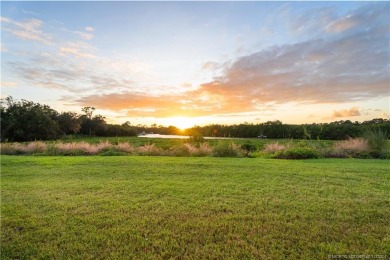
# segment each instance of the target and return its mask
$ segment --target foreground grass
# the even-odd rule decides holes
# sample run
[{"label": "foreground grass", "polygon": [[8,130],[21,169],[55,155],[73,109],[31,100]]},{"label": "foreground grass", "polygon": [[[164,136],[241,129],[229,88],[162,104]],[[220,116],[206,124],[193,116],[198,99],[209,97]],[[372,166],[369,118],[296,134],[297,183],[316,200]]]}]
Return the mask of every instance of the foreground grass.
[{"label": "foreground grass", "polygon": [[327,258],[329,254],[390,254],[390,183],[389,162],[377,160],[329,159],[294,161],[235,158],[187,158],[165,157],[33,157],[1,156],[1,259],[60,258],[68,259],[145,258],[240,259],[244,258],[285,259],[318,259]]}]

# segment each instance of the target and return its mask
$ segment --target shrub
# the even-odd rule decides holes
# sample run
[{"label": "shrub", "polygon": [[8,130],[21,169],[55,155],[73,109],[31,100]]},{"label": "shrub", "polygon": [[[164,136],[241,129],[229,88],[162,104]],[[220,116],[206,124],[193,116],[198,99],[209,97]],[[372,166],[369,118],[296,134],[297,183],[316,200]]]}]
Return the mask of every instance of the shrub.
[{"label": "shrub", "polygon": [[319,153],[316,151],[312,149],[308,148],[294,147],[295,148],[290,148],[282,151],[276,152],[274,156],[271,157],[273,158],[286,159],[306,159],[319,158]]},{"label": "shrub", "polygon": [[237,157],[241,155],[241,151],[240,147],[232,142],[228,143],[220,142],[214,147],[213,148],[213,156],[220,157]]},{"label": "shrub", "polygon": [[365,140],[367,140],[368,145],[370,149],[370,154],[375,158],[384,158],[389,156],[389,151],[388,142],[387,144],[388,137],[387,133],[382,131],[381,129],[377,129],[376,131],[374,130],[367,131],[364,135]]},{"label": "shrub", "polygon": [[252,144],[248,143],[244,143],[246,144],[241,145],[241,150],[243,154],[247,157],[248,157],[250,152],[252,152],[256,151],[256,146]]},{"label": "shrub", "polygon": [[191,134],[189,138],[189,142],[198,143],[203,143],[205,140],[203,136],[204,135],[202,135],[198,133],[194,133],[196,134]]}]

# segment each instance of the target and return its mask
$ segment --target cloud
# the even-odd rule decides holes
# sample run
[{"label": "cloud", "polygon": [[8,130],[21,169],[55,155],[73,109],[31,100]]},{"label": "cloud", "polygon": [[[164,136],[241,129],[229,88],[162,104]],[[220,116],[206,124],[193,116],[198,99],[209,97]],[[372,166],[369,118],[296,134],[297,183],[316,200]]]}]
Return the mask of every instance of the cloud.
[{"label": "cloud", "polygon": [[95,55],[91,53],[93,49],[93,47],[84,42],[69,42],[64,46],[59,48],[59,53],[63,55],[67,55],[70,54],[78,58],[86,58],[95,59],[96,57]]},{"label": "cloud", "polygon": [[33,15],[36,16],[40,14],[35,12],[34,12],[23,9],[22,8],[22,12],[29,15]]},{"label": "cloud", "polygon": [[41,42],[46,44],[50,44],[52,39],[51,35],[43,32],[39,29],[42,27],[43,23],[42,21],[34,18],[26,20],[22,22],[19,22],[7,17],[1,17],[0,20],[2,24],[2,29],[14,35],[15,36],[24,40],[29,40]]},{"label": "cloud", "polygon": [[86,31],[74,31],[68,30],[68,31],[77,35],[81,37],[81,39],[86,40],[90,40],[95,37],[94,36],[92,33],[95,29],[92,27],[88,26],[83,29]]},{"label": "cloud", "polygon": [[7,48],[6,50],[1,42],[0,43],[0,52],[6,52],[7,50]]},{"label": "cloud", "polygon": [[294,44],[275,46],[239,58],[231,65],[226,67],[222,76],[216,78],[211,82],[202,85],[201,89],[205,92],[222,96],[234,103],[240,103],[240,98],[247,100],[246,108],[251,109],[249,100],[258,104],[269,102],[275,102],[279,104],[289,102],[318,103],[351,102],[389,95],[388,85],[390,81],[388,70],[390,58],[389,49],[389,26],[388,21],[389,15],[386,9],[377,8],[373,10],[360,9],[356,12],[370,13],[374,11],[375,15],[370,16],[373,20],[369,21],[365,19],[368,15],[354,15],[363,18],[359,21],[360,29],[352,33],[341,33],[336,37],[317,38]]},{"label": "cloud", "polygon": [[[316,38],[301,42],[270,47],[238,58],[232,62],[226,62],[219,64],[205,63],[202,69],[208,69],[212,67],[223,67],[221,74],[213,78],[211,82],[203,83],[195,90],[189,90],[183,93],[169,94],[160,93],[156,96],[151,96],[130,90],[119,93],[98,94],[84,95],[74,100],[76,104],[87,106],[93,106],[116,111],[128,111],[129,115],[140,116],[146,115],[159,117],[174,116],[215,116],[227,114],[254,113],[264,113],[272,109],[276,109],[284,104],[321,104],[355,102],[389,95],[389,84],[390,80],[389,69],[390,54],[388,46],[389,42],[389,25],[387,21],[389,14],[382,8],[366,9],[357,9],[354,17],[361,18],[359,28],[341,31],[337,34],[326,35],[322,38]],[[333,116],[359,116],[360,112],[356,107],[346,111],[335,111]],[[365,13],[375,13],[371,21],[367,21]]]},{"label": "cloud", "polygon": [[[157,117],[178,116],[228,116],[245,114],[262,115],[283,104],[316,103],[336,103],[353,102],[389,95],[389,45],[388,3],[368,5],[340,17],[328,8],[312,15],[310,22],[300,29],[300,23],[296,23],[296,31],[322,29],[312,37],[293,44],[278,45],[256,51],[229,61],[219,63],[206,61],[201,68],[203,73],[217,72],[211,81],[192,87],[186,86],[166,86],[149,84],[150,78],[144,72],[152,69],[142,62],[131,62],[100,57],[92,46],[83,41],[66,43],[56,49],[57,53],[49,53],[34,56],[29,62],[14,64],[14,70],[21,79],[41,87],[64,90],[78,94],[65,99],[80,106],[91,106],[125,113],[129,116],[153,116]],[[71,34],[76,33],[85,40],[91,39],[94,28],[85,26],[84,31],[66,31]],[[359,111],[356,107],[349,110],[334,111],[333,116],[338,117],[345,115],[358,116]],[[24,28],[42,28],[42,22],[30,21]],[[2,23],[13,24],[8,18],[2,18]],[[316,17],[320,17],[316,23]]]},{"label": "cloud", "polygon": [[219,64],[218,63],[209,61],[209,62],[204,63],[202,67],[203,70],[214,70],[219,67]]},{"label": "cloud", "polygon": [[358,21],[357,17],[351,16],[352,15],[347,15],[347,16],[339,18],[338,20],[334,21],[327,25],[325,29],[328,31],[339,33],[354,27],[357,26],[359,21]]},{"label": "cloud", "polygon": [[3,87],[1,88],[6,87],[13,87],[17,86],[17,83],[15,82],[7,82],[1,81],[0,83],[0,87]]},{"label": "cloud", "polygon": [[[135,66],[129,62],[114,60],[103,58],[90,54],[87,49],[83,54],[83,49],[93,48],[83,43],[74,43],[66,46],[75,50],[62,49],[57,53],[26,53],[25,55],[31,58],[23,62],[10,62],[6,64],[10,68],[17,78],[32,85],[52,89],[64,90],[73,93],[95,93],[93,92],[103,93],[115,91],[117,92],[132,89],[137,89],[138,85],[131,79],[133,70],[129,69]],[[144,88],[139,90],[140,93],[145,92]]]},{"label": "cloud", "polygon": [[334,9],[327,7],[323,8],[311,9],[303,13],[296,15],[292,16],[288,13],[283,16],[287,17],[291,16],[289,20],[290,20],[289,29],[295,34],[302,34],[306,33],[312,35],[316,35],[322,33],[323,28],[327,26],[330,22],[334,20],[336,16]]},{"label": "cloud", "polygon": [[361,114],[358,108],[359,107],[354,107],[350,109],[340,110],[334,111],[332,115],[332,118],[343,117],[349,117],[360,116]]},{"label": "cloud", "polygon": [[35,86],[59,90],[64,90],[69,91],[75,93],[80,93],[81,89],[74,87],[73,81],[78,78],[77,76],[78,72],[67,71],[63,71],[52,69],[48,69],[44,67],[32,67],[27,64],[18,62],[10,63],[13,68],[15,73],[19,76],[20,79],[30,83]]},{"label": "cloud", "polygon": [[93,34],[79,31],[74,31],[75,34],[79,35],[82,39],[87,40],[89,40],[93,38],[94,36]]},{"label": "cloud", "polygon": [[169,96],[171,97],[166,96],[162,97],[156,96],[149,96],[138,94],[128,93],[124,92],[122,93],[114,93],[103,95],[92,95],[80,98],[75,100],[76,104],[83,106],[93,106],[101,108],[106,109],[117,111],[121,111],[126,110],[129,116],[146,116],[150,115],[159,116],[164,116],[168,115],[172,116],[176,115],[178,111],[176,106],[179,105],[179,99],[182,97]]}]

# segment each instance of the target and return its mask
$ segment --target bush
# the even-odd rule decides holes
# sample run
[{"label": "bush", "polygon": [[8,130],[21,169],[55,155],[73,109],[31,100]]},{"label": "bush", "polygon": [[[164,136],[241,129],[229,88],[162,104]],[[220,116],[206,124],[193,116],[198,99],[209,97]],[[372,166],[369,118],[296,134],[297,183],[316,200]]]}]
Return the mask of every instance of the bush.
[{"label": "bush", "polygon": [[255,149],[257,149],[255,145],[248,143],[244,143],[246,144],[241,145],[241,150],[243,154],[247,157],[248,157],[250,152],[253,152],[257,150]]},{"label": "bush", "polygon": [[287,159],[306,159],[319,158],[319,153],[316,151],[312,149],[308,148],[294,147],[296,148],[290,148],[286,150],[277,152],[272,158]]},{"label": "bush", "polygon": [[367,142],[370,149],[370,154],[375,158],[385,158],[389,156],[388,138],[388,134],[380,129],[376,129],[378,130],[372,130],[368,131],[364,134],[364,138]]}]

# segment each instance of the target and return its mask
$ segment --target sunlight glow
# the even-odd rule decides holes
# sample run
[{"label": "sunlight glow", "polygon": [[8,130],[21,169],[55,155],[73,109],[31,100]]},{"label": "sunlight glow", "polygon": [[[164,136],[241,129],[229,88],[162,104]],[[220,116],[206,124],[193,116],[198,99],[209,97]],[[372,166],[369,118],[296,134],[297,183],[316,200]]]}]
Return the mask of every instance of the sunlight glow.
[{"label": "sunlight glow", "polygon": [[171,117],[166,119],[165,121],[166,121],[168,125],[172,125],[180,129],[180,130],[184,130],[193,126],[197,123],[195,121],[193,118],[187,117],[177,116],[179,117]]}]

